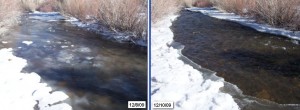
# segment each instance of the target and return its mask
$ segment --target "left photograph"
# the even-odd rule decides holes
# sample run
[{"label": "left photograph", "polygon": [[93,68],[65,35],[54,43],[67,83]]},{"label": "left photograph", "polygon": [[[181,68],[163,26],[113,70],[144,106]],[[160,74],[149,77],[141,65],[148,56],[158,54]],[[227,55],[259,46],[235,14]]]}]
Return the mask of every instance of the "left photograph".
[{"label": "left photograph", "polygon": [[131,108],[139,108],[139,110],[147,110],[148,72],[147,64],[148,64],[147,50],[148,46],[147,42],[148,30],[148,0],[0,0],[0,99],[0,110],[126,110]]}]

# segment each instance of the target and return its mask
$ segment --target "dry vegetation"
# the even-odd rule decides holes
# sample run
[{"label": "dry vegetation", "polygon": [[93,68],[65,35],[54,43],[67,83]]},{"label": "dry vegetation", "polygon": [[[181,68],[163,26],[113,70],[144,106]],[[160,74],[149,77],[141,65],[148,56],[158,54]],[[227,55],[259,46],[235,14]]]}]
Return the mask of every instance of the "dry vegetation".
[{"label": "dry vegetation", "polygon": [[111,29],[116,31],[120,31],[133,32],[136,36],[140,37],[142,36],[146,37],[147,25],[147,1],[145,0],[92,0],[88,2],[85,1],[87,0],[64,0],[60,3],[61,11],[64,13],[75,17],[78,18],[83,21],[90,19],[95,19],[99,21],[101,23],[107,26]]},{"label": "dry vegetation", "polygon": [[20,14],[19,11],[20,13],[20,8],[18,8],[19,6],[19,0],[0,0],[0,28],[4,26],[11,25],[16,22],[16,19],[19,14]]},{"label": "dry vegetation", "polygon": [[156,22],[157,21],[161,18],[169,13],[177,12],[180,8],[184,6],[189,7],[195,6],[196,7],[209,7],[214,6],[222,10],[224,10],[228,12],[232,12],[244,16],[252,17],[259,21],[260,22],[264,22],[274,26],[283,27],[287,28],[291,30],[300,30],[300,0],[152,0],[152,22]]},{"label": "dry vegetation", "polygon": [[193,0],[186,0],[189,1],[193,1],[189,5],[201,7],[205,6],[209,6],[213,5],[218,8],[222,10],[224,10],[228,12],[231,12],[245,16],[253,17],[254,18],[261,22],[264,22],[274,26],[284,27],[288,28],[292,30],[300,30],[300,0]]},{"label": "dry vegetation", "polygon": [[182,1],[178,0],[152,0],[151,7],[151,19],[153,23],[154,23],[158,21],[165,16],[169,14],[174,13],[180,10],[182,3]]},{"label": "dry vegetation", "polygon": [[[0,0],[0,21],[4,17],[8,16],[8,12],[16,9],[16,7],[20,7],[25,11],[41,11],[45,12],[56,11],[60,11],[67,15],[75,17],[85,22],[89,20],[95,20],[104,25],[115,31],[129,32],[134,34],[135,37],[146,37],[147,25],[147,0]],[[17,4],[19,6],[13,6]]]},{"label": "dry vegetation", "polygon": [[19,0],[21,1],[21,5],[23,9],[23,10],[28,11],[34,11],[45,1],[43,0]]},{"label": "dry vegetation", "polygon": [[152,0],[151,7],[152,11],[151,13],[151,17],[152,23],[154,23],[158,21],[165,16],[169,15],[170,14],[178,12],[181,8],[186,7],[190,7],[194,6],[199,7],[209,7],[213,5],[210,1],[211,0]]},{"label": "dry vegetation", "polygon": [[265,22],[273,26],[286,27],[292,30],[299,30],[300,28],[300,24],[299,20],[300,14],[300,0],[217,0],[219,1],[214,0],[214,4],[218,7],[229,12],[239,13],[237,14],[245,15],[256,18],[258,21]]}]

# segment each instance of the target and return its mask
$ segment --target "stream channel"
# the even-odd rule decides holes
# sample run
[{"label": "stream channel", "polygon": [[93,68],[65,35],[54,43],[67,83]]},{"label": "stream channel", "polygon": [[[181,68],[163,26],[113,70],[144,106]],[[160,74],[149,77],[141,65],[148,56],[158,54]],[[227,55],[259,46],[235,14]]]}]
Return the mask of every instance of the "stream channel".
[{"label": "stream channel", "polygon": [[22,18],[21,23],[13,28],[7,35],[3,36],[0,40],[8,42],[4,44],[0,42],[0,48],[13,48],[14,55],[27,60],[28,65],[23,70],[24,73],[29,73],[34,72],[38,74],[42,77],[42,82],[46,83],[54,89],[54,91],[63,91],[70,97],[66,103],[70,104],[74,110],[123,110],[127,109],[128,101],[147,101],[147,53],[144,47],[135,46],[127,43],[120,43],[105,39],[99,35],[82,28],[78,27],[70,22],[65,21],[59,13],[53,13],[51,14],[25,14]]},{"label": "stream channel", "polygon": [[174,21],[171,27],[174,34],[174,40],[184,46],[182,53],[184,56],[203,68],[205,68],[215,72],[217,76],[224,78],[225,81],[230,83],[225,85],[225,90],[227,86],[227,92],[236,87],[232,85],[236,85],[243,93],[231,93],[234,97],[241,108],[245,110],[300,110],[300,48],[299,41],[282,36],[264,33],[259,32],[253,29],[234,22],[213,18],[197,12],[192,12],[184,10],[180,12],[180,16]]}]

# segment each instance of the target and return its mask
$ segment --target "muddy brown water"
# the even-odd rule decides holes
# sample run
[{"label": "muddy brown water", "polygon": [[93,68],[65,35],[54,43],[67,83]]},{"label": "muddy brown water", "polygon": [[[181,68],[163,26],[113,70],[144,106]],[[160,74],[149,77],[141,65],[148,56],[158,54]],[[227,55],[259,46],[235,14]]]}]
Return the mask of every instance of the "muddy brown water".
[{"label": "muddy brown water", "polygon": [[[147,101],[147,55],[145,47],[141,47],[128,44],[122,44],[109,40],[103,39],[100,35],[90,32],[64,21],[60,21],[60,15],[52,14],[47,15],[40,14],[36,15],[24,15],[22,22],[19,26],[14,27],[9,34],[0,37],[1,41],[7,41],[7,44],[0,43],[0,48],[13,48],[14,52],[14,55],[26,59],[29,64],[22,70],[25,72],[33,72],[37,73],[42,77],[42,81],[48,83],[56,91],[65,91],[70,98],[65,102],[70,104],[74,110],[126,110],[127,108],[128,101]],[[24,41],[32,41],[33,43],[29,45],[22,43]]]},{"label": "muddy brown water", "polygon": [[196,12],[182,11],[177,19],[173,22],[172,29],[174,33],[174,40],[185,46],[186,47],[182,50],[182,54],[203,67],[217,72],[218,76],[223,77],[226,81],[238,86],[243,92],[243,94],[252,96],[260,99],[264,99],[282,104],[300,104],[300,48],[299,41],[284,37],[271,34],[262,33],[234,22],[216,19]]}]

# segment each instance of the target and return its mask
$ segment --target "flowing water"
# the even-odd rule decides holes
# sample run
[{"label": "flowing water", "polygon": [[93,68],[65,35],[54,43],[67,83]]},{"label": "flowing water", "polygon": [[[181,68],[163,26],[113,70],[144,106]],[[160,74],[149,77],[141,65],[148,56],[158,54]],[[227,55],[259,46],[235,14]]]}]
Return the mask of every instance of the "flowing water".
[{"label": "flowing water", "polygon": [[[68,22],[63,21],[61,16],[56,14],[41,15],[24,15],[21,25],[15,27],[8,35],[1,37],[1,41],[7,41],[8,43],[0,43],[0,48],[13,48],[16,56],[26,59],[29,64],[22,70],[25,72],[33,72],[37,73],[42,77],[42,81],[47,83],[56,90],[66,92],[70,98],[67,102],[73,107],[73,110],[127,110],[127,101],[147,101],[147,56],[146,49],[128,44],[122,44],[103,39],[97,34],[85,30],[75,26]],[[31,43],[27,41],[32,41],[32,45]]]},{"label": "flowing water", "polygon": [[185,46],[186,47],[182,50],[182,54],[203,67],[217,72],[217,76],[223,77],[226,81],[235,85],[243,91],[243,94],[257,98],[261,101],[267,102],[270,105],[258,104],[252,104],[241,107],[244,109],[254,110],[261,109],[268,109],[272,110],[277,109],[300,109],[300,97],[300,48],[299,41],[280,36],[258,32],[253,29],[244,26],[233,22],[216,19],[196,12],[182,11],[177,19],[173,22],[172,29],[174,33],[174,40]]}]

